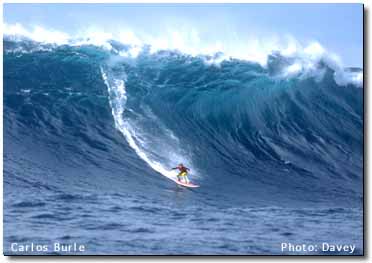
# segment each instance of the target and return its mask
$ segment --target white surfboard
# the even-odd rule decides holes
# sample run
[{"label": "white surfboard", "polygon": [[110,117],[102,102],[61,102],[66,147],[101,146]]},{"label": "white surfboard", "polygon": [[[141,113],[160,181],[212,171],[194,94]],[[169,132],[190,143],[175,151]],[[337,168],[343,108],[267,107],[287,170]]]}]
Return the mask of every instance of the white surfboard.
[{"label": "white surfboard", "polygon": [[193,188],[197,188],[201,186],[197,185],[190,183],[186,183],[179,181],[176,179],[174,179],[170,177],[167,177],[179,185],[186,187]]}]

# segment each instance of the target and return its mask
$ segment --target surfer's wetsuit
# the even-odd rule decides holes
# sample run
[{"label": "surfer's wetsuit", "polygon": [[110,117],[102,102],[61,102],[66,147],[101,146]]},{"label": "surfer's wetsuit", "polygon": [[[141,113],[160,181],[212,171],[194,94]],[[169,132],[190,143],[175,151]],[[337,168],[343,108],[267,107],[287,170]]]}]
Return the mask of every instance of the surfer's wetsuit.
[{"label": "surfer's wetsuit", "polygon": [[178,169],[180,171],[178,175],[177,176],[178,180],[181,181],[181,177],[184,177],[185,180],[188,184],[189,179],[188,181],[187,175],[188,173],[186,172],[190,170],[190,169],[186,167],[181,164],[176,167],[171,169]]}]

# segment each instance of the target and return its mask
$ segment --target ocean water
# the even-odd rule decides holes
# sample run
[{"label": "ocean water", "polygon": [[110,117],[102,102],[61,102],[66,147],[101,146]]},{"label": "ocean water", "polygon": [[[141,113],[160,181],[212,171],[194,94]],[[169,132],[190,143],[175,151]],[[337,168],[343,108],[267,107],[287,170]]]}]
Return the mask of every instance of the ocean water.
[{"label": "ocean water", "polygon": [[[180,52],[167,50],[155,52],[145,49],[136,56],[124,56],[130,47],[111,41],[112,50],[92,45],[54,45],[42,44],[25,39],[17,40],[4,38],[4,251],[7,255],[30,254],[195,255],[214,255],[351,254],[320,249],[324,243],[338,245],[355,245],[354,255],[363,254],[363,89],[360,83],[347,80],[353,73],[361,73],[360,69],[337,70],[320,59],[311,71],[288,74],[294,58],[271,53],[266,66],[238,59],[220,59],[216,56],[191,56]],[[189,189],[178,186],[167,177],[174,178],[177,172],[169,170],[181,162],[191,169],[189,178],[201,188]],[[21,251],[19,245],[39,244],[51,248],[56,243],[85,245],[85,251]],[[313,251],[282,251],[282,243],[313,245],[319,249]]]}]

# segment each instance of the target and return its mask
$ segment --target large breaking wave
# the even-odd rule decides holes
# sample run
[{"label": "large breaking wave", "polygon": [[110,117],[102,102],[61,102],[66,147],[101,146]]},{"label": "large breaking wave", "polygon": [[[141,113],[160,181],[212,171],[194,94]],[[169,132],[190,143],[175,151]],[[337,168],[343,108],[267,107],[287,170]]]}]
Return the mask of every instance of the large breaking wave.
[{"label": "large breaking wave", "polygon": [[[31,39],[31,34],[22,37],[11,35],[4,38],[4,115],[5,159],[23,154],[25,158],[33,152],[23,150],[27,148],[55,156],[61,166],[72,167],[89,168],[91,181],[97,180],[102,171],[123,171],[128,185],[147,191],[135,182],[150,176],[154,181],[163,180],[160,174],[169,177],[175,176],[169,169],[181,161],[192,169],[191,178],[201,184],[206,193],[234,196],[241,201],[282,202],[292,199],[302,202],[341,202],[349,206],[361,205],[363,166],[363,94],[361,69],[345,69],[317,43],[301,51],[289,55],[279,51],[270,53],[264,64],[216,53],[205,55],[188,54],[177,50],[153,50],[151,45],[128,45],[110,39],[98,45],[91,42],[65,40],[59,35],[63,43],[40,43]],[[29,157],[48,164],[45,157]],[[76,177],[63,183],[76,185]],[[10,161],[6,161],[4,169],[10,169]],[[119,180],[114,177],[110,181],[113,185]],[[43,181],[43,177],[33,179]]]}]

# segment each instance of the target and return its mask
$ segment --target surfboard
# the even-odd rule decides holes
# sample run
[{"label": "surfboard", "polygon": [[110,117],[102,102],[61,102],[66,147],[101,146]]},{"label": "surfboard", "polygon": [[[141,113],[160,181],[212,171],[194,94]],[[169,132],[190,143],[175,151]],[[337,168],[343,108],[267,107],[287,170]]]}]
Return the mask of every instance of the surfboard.
[{"label": "surfboard", "polygon": [[186,187],[193,188],[197,188],[201,186],[190,183],[187,183],[181,182],[176,179],[170,178],[170,179],[179,185]]}]

